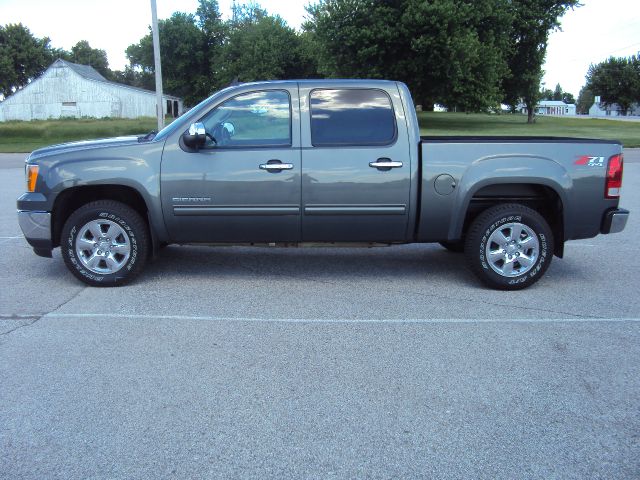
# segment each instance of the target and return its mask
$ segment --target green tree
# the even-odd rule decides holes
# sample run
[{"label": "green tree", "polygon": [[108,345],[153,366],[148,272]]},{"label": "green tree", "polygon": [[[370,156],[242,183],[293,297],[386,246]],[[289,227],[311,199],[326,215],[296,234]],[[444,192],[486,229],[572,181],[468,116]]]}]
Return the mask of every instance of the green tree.
[{"label": "green tree", "polygon": [[564,92],[560,84],[557,84],[554,90],[546,89],[540,89],[539,100],[547,100],[562,101],[567,104],[575,104],[575,99],[572,93]]},{"label": "green tree", "polygon": [[6,97],[23,87],[31,80],[44,72],[51,62],[51,50],[49,38],[45,37],[41,39],[34,36],[27,27],[20,23],[0,26],[0,95]]},{"label": "green tree", "polygon": [[510,47],[508,55],[509,74],[504,78],[503,85],[505,93],[504,102],[513,106],[523,101],[528,111],[528,123],[534,123],[534,109],[539,99],[540,92],[539,87],[543,72],[542,67],[545,57],[549,33],[559,27],[559,19],[571,8],[579,6],[579,0],[512,0],[507,3],[512,20],[510,27]]},{"label": "green tree", "polygon": [[505,27],[511,22],[505,13],[508,0],[484,0],[477,2],[461,2],[457,0],[444,0],[428,2],[417,0],[325,0],[308,8],[309,18],[303,28],[312,34],[317,46],[319,71],[327,76],[342,77],[390,78],[405,81],[410,87],[416,100],[426,106],[436,102],[469,110],[482,110],[497,105],[502,96],[500,89],[501,79],[507,70],[504,53],[508,40]]},{"label": "green tree", "polygon": [[589,86],[585,86],[580,90],[576,106],[577,114],[588,114],[590,108],[594,103],[595,97],[592,91]]},{"label": "green tree", "polygon": [[220,74],[220,70],[222,61],[222,47],[226,40],[228,32],[228,26],[223,20],[219,8],[218,0],[200,0],[198,8],[196,13],[197,17],[197,25],[204,34],[206,43],[206,57],[209,67],[210,80],[209,85],[209,89],[219,87],[217,80]]},{"label": "green tree", "polygon": [[254,11],[251,15],[241,18],[237,16],[232,22],[228,38],[222,50],[222,63],[218,71],[218,80],[220,85],[228,84],[235,79],[246,81],[297,78],[309,76],[309,72],[312,68],[312,64],[306,56],[309,52],[302,38],[296,31],[289,27],[281,17],[268,15],[263,11]]},{"label": "green tree", "polygon": [[[168,19],[159,21],[159,32],[163,82],[164,90],[183,97],[186,104],[192,105],[208,95],[212,81],[210,73],[207,42],[207,38],[201,29],[196,25],[196,17],[192,14],[176,12]],[[131,68],[138,69],[148,74],[154,73],[154,63],[152,37],[150,32],[137,43],[129,46],[125,51]]]},{"label": "green tree", "polygon": [[109,67],[106,51],[101,49],[95,49],[90,46],[89,42],[85,40],[82,40],[72,47],[71,52],[64,52],[62,58],[74,63],[91,66],[107,79],[113,79],[113,74]]},{"label": "green tree", "polygon": [[596,65],[592,64],[589,68],[586,79],[589,90],[595,94],[601,96],[601,101],[606,105],[617,103],[626,115],[632,104],[640,102],[640,58],[637,54],[629,58],[618,58],[612,57],[607,60]]},{"label": "green tree", "polygon": [[137,70],[128,65],[127,65],[123,71],[117,70],[112,72],[112,79],[117,82],[149,90],[155,90],[155,78],[153,73],[145,70]]},{"label": "green tree", "polygon": [[554,91],[550,89],[546,88],[548,89],[542,89],[540,90],[539,99],[542,100],[553,100],[554,95]]},{"label": "green tree", "polygon": [[236,4],[234,0],[232,7],[232,17],[229,23],[233,28],[241,25],[254,23],[261,18],[268,15],[267,11],[261,7],[259,3],[255,1],[250,1],[246,3]]}]

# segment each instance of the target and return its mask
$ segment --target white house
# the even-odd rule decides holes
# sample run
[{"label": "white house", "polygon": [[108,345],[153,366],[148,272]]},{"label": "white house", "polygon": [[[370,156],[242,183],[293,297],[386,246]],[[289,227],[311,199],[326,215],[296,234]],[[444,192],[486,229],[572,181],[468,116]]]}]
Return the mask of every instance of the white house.
[{"label": "white house", "polygon": [[[76,64],[58,59],[39,77],[0,103],[0,121],[17,120],[36,120],[67,117],[94,117],[135,118],[143,116],[156,117],[156,97],[155,92],[110,81],[106,79],[91,66]],[[182,99],[169,95],[164,95],[163,107],[165,115],[178,116],[184,111]]]},{"label": "white house", "polygon": [[543,116],[545,115],[564,116],[576,116],[576,104],[567,104],[562,101],[546,100],[542,100],[535,106],[535,114]]},{"label": "white house", "polygon": [[[625,114],[617,103],[606,105],[601,102],[601,96],[595,96],[594,103],[589,110],[589,116],[596,117],[613,117],[622,116]],[[640,104],[634,103],[627,112],[628,116],[640,116]]]}]

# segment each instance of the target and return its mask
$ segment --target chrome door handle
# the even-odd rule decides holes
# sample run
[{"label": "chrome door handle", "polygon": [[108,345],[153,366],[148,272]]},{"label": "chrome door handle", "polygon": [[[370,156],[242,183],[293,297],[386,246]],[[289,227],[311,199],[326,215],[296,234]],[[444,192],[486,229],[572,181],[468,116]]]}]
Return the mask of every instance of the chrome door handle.
[{"label": "chrome door handle", "polygon": [[373,168],[399,168],[403,166],[403,162],[399,161],[381,161],[377,161],[369,162],[369,166]]},{"label": "chrome door handle", "polygon": [[293,164],[289,163],[268,163],[264,164],[260,164],[259,167],[260,169],[270,171],[274,171],[289,170],[294,168]]}]

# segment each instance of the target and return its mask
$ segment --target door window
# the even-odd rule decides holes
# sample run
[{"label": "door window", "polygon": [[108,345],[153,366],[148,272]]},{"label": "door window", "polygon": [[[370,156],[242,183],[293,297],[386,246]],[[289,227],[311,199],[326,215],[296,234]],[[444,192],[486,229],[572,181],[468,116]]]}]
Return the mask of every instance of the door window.
[{"label": "door window", "polygon": [[245,93],[234,97],[226,101],[207,114],[202,120],[208,135],[208,141],[207,146],[212,147],[236,148],[241,147],[279,147],[291,145],[291,117],[290,98],[288,92],[283,90],[270,90]]},{"label": "door window", "polygon": [[394,142],[396,138],[396,125],[391,100],[387,93],[382,90],[374,89],[317,89],[310,92],[311,115],[311,135],[313,147],[330,146],[359,146],[388,145]]}]

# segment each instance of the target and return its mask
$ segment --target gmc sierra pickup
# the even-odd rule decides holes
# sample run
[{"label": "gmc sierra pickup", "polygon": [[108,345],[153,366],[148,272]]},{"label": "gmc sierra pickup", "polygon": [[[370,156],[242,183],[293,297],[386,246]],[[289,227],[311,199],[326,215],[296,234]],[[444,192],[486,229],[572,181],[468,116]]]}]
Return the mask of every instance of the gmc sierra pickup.
[{"label": "gmc sierra pickup", "polygon": [[35,150],[26,160],[26,192],[17,201],[19,222],[25,236],[37,255],[49,257],[57,245],[70,271],[81,280],[93,286],[117,286],[132,280],[159,248],[169,243],[186,244],[292,246],[301,244],[351,246],[439,242],[451,251],[464,251],[471,270],[491,288],[518,289],[531,285],[544,274],[554,255],[562,258],[564,241],[623,231],[630,212],[618,207],[623,171],[622,147],[619,142],[585,139],[528,137],[421,137],[413,103],[407,87],[400,82],[363,80],[316,80],[249,83],[222,89],[156,134],[63,144]]}]

